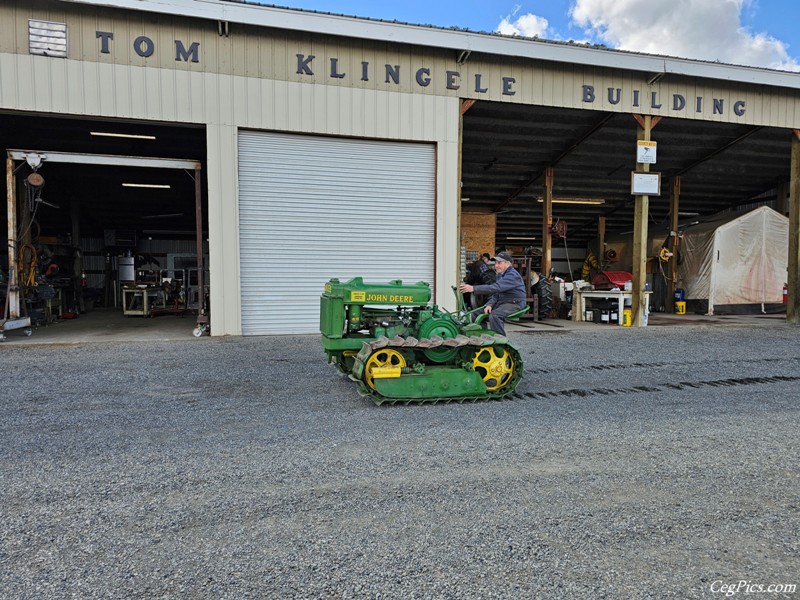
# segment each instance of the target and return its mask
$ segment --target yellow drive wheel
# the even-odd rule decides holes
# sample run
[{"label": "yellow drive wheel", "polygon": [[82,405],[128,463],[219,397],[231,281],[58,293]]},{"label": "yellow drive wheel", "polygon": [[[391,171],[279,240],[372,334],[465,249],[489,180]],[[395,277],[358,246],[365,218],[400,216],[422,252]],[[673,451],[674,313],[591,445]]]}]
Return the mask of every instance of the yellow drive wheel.
[{"label": "yellow drive wheel", "polygon": [[509,351],[503,347],[492,346],[488,346],[478,350],[473,360],[474,370],[480,374],[485,384],[488,391],[494,391],[503,387],[509,383],[512,377],[514,369],[514,361]]},{"label": "yellow drive wheel", "polygon": [[377,351],[370,356],[365,364],[364,377],[367,384],[375,390],[373,374],[372,373],[374,369],[388,367],[402,368],[406,367],[406,361],[402,354],[395,350],[384,348]]}]

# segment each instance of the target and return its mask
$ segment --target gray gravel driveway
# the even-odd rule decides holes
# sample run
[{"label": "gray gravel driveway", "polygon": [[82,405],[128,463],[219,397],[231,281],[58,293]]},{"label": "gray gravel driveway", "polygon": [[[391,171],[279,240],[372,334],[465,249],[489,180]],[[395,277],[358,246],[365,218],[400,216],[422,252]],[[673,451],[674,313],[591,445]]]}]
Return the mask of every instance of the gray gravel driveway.
[{"label": "gray gravel driveway", "polygon": [[[179,341],[0,347],[3,369],[0,421],[0,595],[9,598],[723,598],[722,585],[800,585],[800,329],[780,322],[763,327],[595,328],[510,333],[526,362],[526,376],[513,400],[427,406],[375,406],[325,362],[317,337],[205,338]],[[800,597],[784,591],[759,597]]]}]

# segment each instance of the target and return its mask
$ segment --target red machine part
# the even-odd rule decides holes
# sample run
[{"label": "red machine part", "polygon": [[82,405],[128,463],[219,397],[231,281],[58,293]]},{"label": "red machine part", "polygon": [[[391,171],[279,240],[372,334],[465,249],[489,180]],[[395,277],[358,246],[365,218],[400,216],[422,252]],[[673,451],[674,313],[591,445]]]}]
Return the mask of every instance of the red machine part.
[{"label": "red machine part", "polygon": [[632,274],[627,272],[617,271],[602,271],[592,278],[591,284],[598,290],[609,290],[613,288],[623,289],[626,282],[632,280]]}]

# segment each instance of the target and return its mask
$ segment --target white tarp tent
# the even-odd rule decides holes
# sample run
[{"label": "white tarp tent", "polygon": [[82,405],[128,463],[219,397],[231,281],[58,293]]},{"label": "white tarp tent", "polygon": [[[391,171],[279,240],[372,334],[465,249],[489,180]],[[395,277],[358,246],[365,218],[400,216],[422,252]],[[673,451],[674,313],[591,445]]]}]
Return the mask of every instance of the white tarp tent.
[{"label": "white tarp tent", "polygon": [[678,287],[683,288],[688,307],[696,310],[707,305],[708,314],[725,314],[749,312],[774,312],[782,307],[782,291],[787,276],[789,219],[768,207],[763,206],[741,215],[733,215],[691,226],[684,230],[680,245],[679,278]]}]

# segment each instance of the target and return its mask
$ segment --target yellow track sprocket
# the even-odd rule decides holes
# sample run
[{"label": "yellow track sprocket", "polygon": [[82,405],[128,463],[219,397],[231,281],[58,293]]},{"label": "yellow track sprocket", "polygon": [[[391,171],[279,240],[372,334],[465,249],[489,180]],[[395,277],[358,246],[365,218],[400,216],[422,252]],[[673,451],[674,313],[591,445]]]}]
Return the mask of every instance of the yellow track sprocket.
[{"label": "yellow track sprocket", "polygon": [[507,385],[512,378],[515,366],[513,357],[506,347],[493,345],[484,347],[477,350],[473,359],[474,370],[480,374],[485,384],[488,391],[495,391]]},{"label": "yellow track sprocket", "polygon": [[398,367],[403,368],[407,366],[405,358],[399,351],[388,348],[383,348],[374,352],[368,359],[364,368],[364,379],[371,389],[375,389],[374,380],[372,373],[373,369],[379,367]]}]

